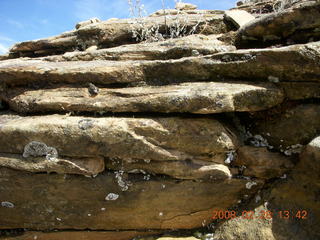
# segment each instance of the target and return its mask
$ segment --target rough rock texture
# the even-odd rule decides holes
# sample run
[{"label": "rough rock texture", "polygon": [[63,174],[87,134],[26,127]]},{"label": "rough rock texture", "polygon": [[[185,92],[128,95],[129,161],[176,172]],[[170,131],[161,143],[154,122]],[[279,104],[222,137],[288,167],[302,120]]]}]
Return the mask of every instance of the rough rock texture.
[{"label": "rough rock texture", "polygon": [[[264,239],[273,240],[277,240],[274,235],[272,229],[272,218],[264,218],[265,213],[269,210],[262,205],[255,207],[251,210],[250,217],[246,215],[229,220],[223,223],[219,226],[215,232],[213,239],[234,240],[257,240]],[[237,211],[238,213],[242,213],[241,211]],[[249,209],[246,210],[249,211]]]},{"label": "rough rock texture", "polygon": [[258,194],[252,201],[236,211],[240,213],[243,211],[255,211],[255,217],[247,219],[243,217],[239,217],[225,222],[219,225],[215,233],[214,239],[246,240],[269,239],[267,240],[290,239],[297,240],[304,239],[311,240],[320,238],[320,233],[318,227],[320,219],[320,205],[318,200],[319,196],[320,179],[319,174],[320,164],[320,137],[317,137],[308,144],[300,155],[300,160],[292,172],[281,180],[275,183],[267,189]]},{"label": "rough rock texture", "polygon": [[277,113],[271,114],[269,119],[262,119],[255,122],[254,132],[261,135],[267,139],[270,145],[283,151],[290,150],[294,146],[298,144],[305,145],[313,138],[320,134],[320,106],[317,104],[303,104],[296,106],[287,108],[284,112],[276,114]]},{"label": "rough rock texture", "polygon": [[45,60],[50,61],[81,61],[104,60],[157,60],[178,59],[183,57],[187,57],[200,54],[204,55],[213,54],[219,52],[232,51],[236,48],[217,39],[222,36],[221,34],[204,36],[200,34],[197,35],[192,35],[175,39],[171,39],[164,42],[151,42],[136,44],[123,45],[118,47],[102,49],[90,51],[82,51],[68,52],[62,55],[58,55],[46,57]]},{"label": "rough rock texture", "polygon": [[238,83],[211,83],[190,83],[175,85],[156,87],[143,87],[112,89],[100,89],[98,95],[93,97],[89,92],[87,88],[59,88],[27,91],[24,89],[18,89],[14,91],[7,90],[6,96],[1,96],[15,111],[26,113],[71,111],[88,112],[185,112],[203,114],[240,111],[257,111],[267,109],[281,103],[285,97],[280,89],[269,83],[258,84]]},{"label": "rough rock texture", "polygon": [[[76,29],[54,37],[15,44],[8,55],[0,57],[0,239],[49,239],[56,240],[72,239],[153,240],[197,239],[206,240],[311,240],[320,239],[319,185],[320,81],[319,3],[312,1],[253,1],[239,3],[237,9],[246,10],[253,14],[248,23],[231,14],[236,12],[189,9],[164,9],[144,18],[130,19],[89,20],[78,24]],[[238,32],[229,17],[241,26]],[[231,217],[226,211],[234,211]]]},{"label": "rough rock texture", "polygon": [[303,43],[316,40],[320,40],[320,33],[319,29],[320,25],[320,3],[317,1],[313,3],[306,1],[306,2],[283,11],[264,16],[253,21],[249,24],[240,29],[237,38],[237,46],[241,48],[249,48],[253,46],[257,47],[266,46],[270,46],[270,45],[284,42]]},{"label": "rough rock texture", "polygon": [[188,14],[186,13],[177,15],[170,18],[160,17],[151,17],[140,19],[122,19],[105,21],[87,25],[76,30],[70,31],[54,37],[38,40],[19,43],[14,46],[10,50],[12,57],[19,56],[38,56],[58,54],[77,49],[84,50],[91,46],[96,45],[102,48],[107,47],[118,46],[127,43],[131,43],[135,41],[132,32],[133,28],[140,32],[143,29],[149,29],[153,26],[159,26],[159,30],[161,33],[165,33],[167,28],[174,27],[177,22],[185,25],[186,29],[191,30],[195,25],[197,33],[217,34],[226,32],[226,26],[223,21],[223,14],[219,13],[208,14],[200,18],[196,15]]},{"label": "rough rock texture", "polygon": [[[42,59],[14,59],[0,62],[0,82],[9,85],[7,86],[22,85],[45,86],[49,84],[56,83],[82,84],[90,82],[96,84],[106,85],[115,84],[135,84],[143,82],[153,85],[161,85],[178,82],[195,81],[224,81],[230,79],[239,79],[253,81],[269,81],[274,82],[295,81],[319,82],[320,77],[320,41],[306,44],[288,46],[288,47],[251,50],[243,50],[213,54],[214,55],[184,58],[173,60],[143,61],[108,61],[104,60],[88,61],[49,62]],[[166,71],[166,75],[160,74]]]},{"label": "rough rock texture", "polygon": [[238,149],[238,158],[233,162],[237,166],[246,166],[243,170],[243,175],[269,179],[271,178],[283,176],[284,173],[290,170],[294,166],[292,162],[286,157],[278,153],[273,153],[267,150],[267,148],[260,148],[248,146],[245,146]]},{"label": "rough rock texture", "polygon": [[[246,189],[246,179],[232,179],[222,182],[201,182],[185,181],[177,182],[176,180],[156,177],[147,180],[140,174],[129,174],[127,178],[120,181],[114,173],[103,173],[92,179],[81,176],[48,175],[44,174],[34,175],[1,167],[0,172],[0,191],[2,200],[14,204],[13,208],[3,207],[0,213],[1,229],[14,228],[20,228],[22,221],[24,228],[41,230],[52,229],[85,229],[98,230],[103,229],[107,230],[120,229],[179,229],[201,227],[204,221],[210,221],[212,209],[219,208],[225,209],[234,205],[242,194],[250,194],[258,188]],[[106,200],[110,193],[118,194],[114,200]],[[129,185],[127,190],[123,189],[122,181]]]},{"label": "rough rock texture", "polygon": [[[237,148],[238,142],[237,135],[218,121],[212,118],[146,118],[113,118],[115,117],[101,118],[71,117],[60,115],[52,115],[48,116],[20,117],[19,119],[9,120],[0,124],[0,133],[2,137],[0,140],[0,152],[9,153],[22,154],[25,146],[32,141],[37,141],[42,142],[57,149],[59,156],[76,157],[82,157],[103,156],[109,158],[120,158],[128,161],[137,160],[150,160],[159,161],[196,159],[215,162],[215,157]],[[5,114],[1,118],[8,119]],[[199,142],[196,145],[192,142]]]}]

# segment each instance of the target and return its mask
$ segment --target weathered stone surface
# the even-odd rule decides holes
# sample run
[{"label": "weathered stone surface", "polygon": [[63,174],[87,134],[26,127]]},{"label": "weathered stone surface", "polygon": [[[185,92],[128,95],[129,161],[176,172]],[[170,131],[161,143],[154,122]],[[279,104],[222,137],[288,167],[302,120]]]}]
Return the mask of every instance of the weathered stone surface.
[{"label": "weathered stone surface", "polygon": [[[272,218],[269,219],[264,217],[264,213],[269,210],[262,205],[260,205],[253,209],[247,209],[243,211],[253,211],[254,213],[252,216],[252,218],[246,219],[246,214],[244,218],[241,215],[242,211],[237,211],[237,215],[238,217],[224,222],[220,224],[214,232],[213,239],[233,240],[277,240],[274,235],[272,231]],[[251,217],[250,213],[247,217]]]},{"label": "weathered stone surface", "polygon": [[51,62],[40,60],[14,59],[0,62],[0,82],[10,84],[8,85],[14,84],[23,85],[35,83],[41,86],[46,85],[49,83],[74,83],[78,84],[91,82],[103,84],[137,82],[144,80],[143,67],[140,62],[134,62],[130,61],[124,62],[102,61],[70,62]]},{"label": "weathered stone surface", "polygon": [[[300,155],[300,160],[292,172],[270,186],[259,194],[249,203],[242,207],[240,211],[255,211],[257,217],[253,219],[248,219],[238,218],[227,221],[220,225],[215,232],[215,237],[218,239],[252,240],[281,239],[291,239],[295,240],[306,239],[308,240],[319,239],[320,233],[318,226],[320,215],[320,205],[318,200],[319,196],[320,178],[319,174],[320,166],[320,137],[317,137],[304,147],[303,151]],[[268,215],[263,215],[268,211]],[[269,213],[273,214],[270,217]]]},{"label": "weathered stone surface", "polygon": [[134,61],[100,61],[64,62],[50,62],[43,60],[17,59],[2,61],[0,63],[0,83],[5,83],[10,86],[15,85],[24,85],[35,83],[41,86],[50,83],[74,83],[78,84],[91,82],[95,84],[130,83],[146,82],[153,85],[160,85],[171,84],[177,82],[213,80],[244,79],[254,81],[270,81],[274,82],[293,81],[319,82],[320,76],[320,42],[277,48],[249,50],[242,50],[216,54],[208,56],[183,58],[178,60]]},{"label": "weathered stone surface", "polygon": [[180,10],[193,10],[197,9],[197,6],[193,4],[181,2],[177,2],[175,6],[175,9]]},{"label": "weathered stone surface", "polygon": [[[84,50],[93,45],[97,45],[101,48],[118,46],[123,44],[130,43],[134,41],[132,30],[138,27],[145,29],[149,29],[153,26],[159,26],[159,32],[164,34],[167,28],[180,22],[189,30],[197,24],[197,27],[195,33],[213,34],[214,33],[218,34],[226,32],[226,27],[223,21],[223,14],[216,14],[206,15],[199,19],[199,16],[190,14],[187,18],[184,13],[164,19],[166,17],[151,17],[139,19],[119,19],[115,21],[105,21],[85,26],[78,29],[55,37],[19,43],[13,46],[10,51],[13,55],[34,56],[51,55],[57,53],[62,53],[68,51],[72,51],[76,49]],[[137,31],[142,30],[138,28]],[[38,53],[37,51],[43,51]]]},{"label": "weathered stone surface", "polygon": [[145,42],[134,44],[123,45],[118,47],[96,50],[83,52],[79,51],[72,52],[68,52],[62,55],[52,56],[46,57],[45,60],[50,61],[81,61],[104,60],[157,60],[176,59],[184,57],[193,56],[197,52],[198,55],[207,55],[219,52],[234,51],[235,47],[218,40],[222,35],[222,34],[205,36],[206,35],[192,35],[175,39],[171,39],[163,41],[147,43]]},{"label": "weathered stone surface", "polygon": [[97,157],[93,158],[67,159],[56,158],[56,159],[49,160],[44,157],[37,157],[35,158],[31,157],[25,158],[20,155],[16,154],[6,154],[0,153],[0,166],[5,167],[32,172],[54,172],[62,174],[73,174],[92,175],[96,175],[105,170],[104,159]]},{"label": "weathered stone surface", "polygon": [[[229,169],[225,165],[198,161],[171,161],[151,162],[147,164],[143,161],[131,162],[130,163],[121,161],[115,161],[111,162],[108,162],[106,168],[114,170],[119,170],[128,172],[133,173],[150,173],[155,175],[158,174],[168,175],[168,176],[179,179],[192,179],[215,180],[225,180],[231,178],[231,174]],[[223,164],[225,159],[221,159],[221,161]]]},{"label": "weathered stone surface", "polygon": [[20,57],[34,55],[44,55],[52,53],[59,54],[75,48],[77,44],[77,37],[75,31],[69,31],[57,36],[51,37],[46,39],[36,40],[20,43],[15,44],[10,50],[11,54],[9,55],[12,57]]},{"label": "weathered stone surface", "polygon": [[[5,168],[0,168],[0,193],[2,201],[10,202],[13,207],[1,207],[0,216],[0,229],[20,228],[21,227],[38,230],[63,229],[89,229],[93,230],[100,229],[110,230],[119,229],[188,229],[202,226],[203,222],[209,223],[214,208],[224,209],[234,205],[242,194],[253,194],[260,186],[255,186],[250,190],[245,187],[247,181],[242,179],[232,179],[222,182],[214,182],[208,183],[204,182],[184,181],[177,182],[176,180],[161,178],[152,178],[148,181],[144,180],[142,175],[133,174],[125,181],[130,181],[130,185],[127,191],[122,192],[117,183],[116,175],[111,173],[100,174],[94,179],[77,176],[70,176],[39,174],[30,174]],[[110,193],[115,193],[119,197],[112,201],[105,201],[106,196]]]},{"label": "weathered stone surface", "polygon": [[60,115],[39,116],[31,117],[22,117],[12,120],[6,115],[1,115],[0,119],[4,119],[0,126],[0,153],[9,153],[22,154],[24,147],[32,141],[42,142],[57,149],[59,156],[78,157],[83,157],[102,156],[110,158],[119,158],[125,160],[154,160],[159,161],[195,159],[196,160],[215,161],[215,155],[223,154],[236,148],[238,143],[235,135],[218,121],[211,118],[204,119],[196,118],[177,118],[173,117],[163,118],[116,118],[112,117],[104,118],[71,117]]},{"label": "weathered stone surface", "polygon": [[248,176],[270,179],[270,178],[281,177],[287,172],[294,167],[294,165],[289,158],[284,156],[279,153],[270,152],[265,148],[260,148],[248,146],[243,146],[238,149],[237,153],[237,157],[233,164],[237,166],[245,166],[245,169],[243,171],[243,175]]},{"label": "weathered stone surface", "polygon": [[204,114],[239,111],[257,111],[267,109],[281,103],[284,99],[282,91],[273,84],[267,83],[258,84],[240,83],[217,83],[212,82],[208,83],[188,83],[177,85],[173,85],[158,87],[141,87],[114,89],[100,89],[98,94],[93,97],[89,92],[87,88],[60,88],[37,90],[15,89],[6,91],[5,96],[0,93],[0,98],[2,97],[10,106],[15,111],[24,113],[74,111],[87,112],[182,112]]},{"label": "weathered stone surface", "polygon": [[317,137],[304,147],[303,151],[300,156],[300,160],[292,172],[281,179],[264,190],[253,199],[250,203],[243,205],[238,212],[245,211],[255,211],[256,218],[250,219],[244,219],[240,217],[224,222],[216,229],[214,237],[217,239],[244,240],[266,240],[291,239],[295,240],[306,239],[308,240],[319,239],[320,233],[318,226],[320,218],[320,207],[319,200],[320,178],[319,174],[320,166],[320,137]]},{"label": "weathered stone surface", "polygon": [[246,11],[242,10],[231,10],[225,12],[225,19],[232,22],[237,28],[239,28],[245,25],[255,19],[255,17]]},{"label": "weathered stone surface", "polygon": [[284,83],[285,82],[277,84],[277,85],[282,88],[285,94],[286,98],[287,98],[291,100],[301,100],[311,98],[320,98],[320,83],[303,83],[305,82],[297,83],[294,82],[290,83],[288,82]]},{"label": "weathered stone surface", "polygon": [[261,17],[240,29],[236,42],[238,48],[243,48],[267,46],[278,43],[282,43],[288,41],[298,43],[302,43],[309,42],[310,39],[315,40],[320,40],[320,33],[319,29],[320,25],[320,2],[310,2],[306,1],[304,4],[282,11]]},{"label": "weathered stone surface", "polygon": [[158,233],[154,231],[145,232],[131,231],[113,231],[115,232],[107,231],[63,231],[47,232],[27,231],[16,236],[0,238],[3,240],[61,240],[65,240],[69,239],[71,240],[75,239],[80,240],[131,240],[134,238],[145,235],[146,236],[151,235],[155,235]]},{"label": "weathered stone surface", "polygon": [[320,204],[319,200],[320,178],[319,174],[320,166],[320,150],[319,137],[317,137],[306,146],[300,156],[300,161],[290,175],[286,179],[281,181],[268,191],[266,195],[270,200],[269,209],[276,213],[279,211],[289,211],[289,218],[285,219],[278,217],[274,217],[272,228],[272,230],[277,239],[291,239],[295,240],[306,239],[311,240],[320,238],[320,232],[318,227],[320,219]]},{"label": "weathered stone surface", "polygon": [[305,145],[320,133],[320,105],[314,104],[302,104],[295,107],[287,109],[284,113],[272,116],[270,120],[269,118],[263,120],[259,120],[255,122],[254,132],[261,135],[268,140],[269,144],[273,146],[278,149],[282,150],[285,154],[290,155],[295,152],[296,147],[297,144]]}]

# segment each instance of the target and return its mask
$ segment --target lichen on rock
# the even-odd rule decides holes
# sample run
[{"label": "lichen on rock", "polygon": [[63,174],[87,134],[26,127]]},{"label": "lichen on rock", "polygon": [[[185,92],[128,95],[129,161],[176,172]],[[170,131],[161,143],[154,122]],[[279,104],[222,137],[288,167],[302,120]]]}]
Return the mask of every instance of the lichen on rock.
[{"label": "lichen on rock", "polygon": [[25,158],[34,157],[41,157],[45,156],[47,160],[55,161],[58,156],[58,153],[56,149],[52,147],[49,147],[44,143],[36,141],[33,141],[29,143],[24,147],[23,157]]}]

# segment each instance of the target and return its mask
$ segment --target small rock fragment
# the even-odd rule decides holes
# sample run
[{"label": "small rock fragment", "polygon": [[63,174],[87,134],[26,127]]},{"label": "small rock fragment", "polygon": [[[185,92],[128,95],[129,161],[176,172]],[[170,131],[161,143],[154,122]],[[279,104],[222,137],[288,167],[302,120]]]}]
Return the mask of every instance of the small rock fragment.
[{"label": "small rock fragment", "polygon": [[114,193],[110,193],[106,196],[105,200],[108,201],[114,201],[118,199],[119,197],[119,195]]},{"label": "small rock fragment", "polygon": [[197,9],[197,6],[193,4],[180,2],[177,2],[175,6],[175,9],[182,11],[187,10],[193,10]]},{"label": "small rock fragment", "polygon": [[88,91],[90,95],[94,96],[98,94],[99,92],[99,88],[94,85],[95,84],[89,83]]},{"label": "small rock fragment", "polygon": [[235,25],[235,27],[239,28],[243,26],[251,21],[255,19],[255,17],[246,11],[242,10],[231,10],[225,12],[225,19],[231,22]]},{"label": "small rock fragment", "polygon": [[97,50],[98,48],[99,47],[95,45],[93,46],[88,47],[85,51],[88,52],[92,52]]},{"label": "small rock fragment", "polygon": [[200,55],[199,51],[195,50],[192,50],[192,51],[191,55],[194,56],[199,56]]}]

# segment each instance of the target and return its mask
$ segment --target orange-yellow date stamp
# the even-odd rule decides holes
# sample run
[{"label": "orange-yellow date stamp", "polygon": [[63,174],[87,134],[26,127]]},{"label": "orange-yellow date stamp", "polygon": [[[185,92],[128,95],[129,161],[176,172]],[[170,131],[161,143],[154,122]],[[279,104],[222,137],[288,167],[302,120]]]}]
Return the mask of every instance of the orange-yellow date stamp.
[{"label": "orange-yellow date stamp", "polygon": [[214,210],[213,213],[212,219],[215,220],[224,220],[237,218],[248,219],[261,219],[268,220],[272,219],[276,217],[282,219],[300,219],[304,220],[307,219],[308,213],[306,210],[289,211],[289,210],[274,211],[262,210],[258,212],[252,211],[243,211],[239,212],[232,210]]}]

